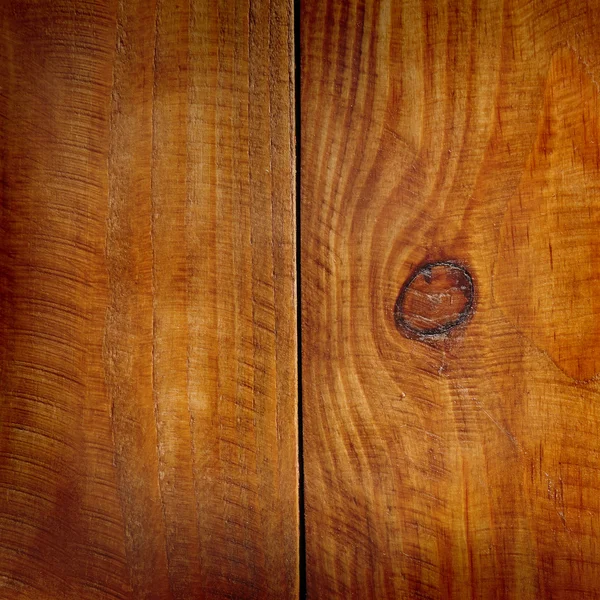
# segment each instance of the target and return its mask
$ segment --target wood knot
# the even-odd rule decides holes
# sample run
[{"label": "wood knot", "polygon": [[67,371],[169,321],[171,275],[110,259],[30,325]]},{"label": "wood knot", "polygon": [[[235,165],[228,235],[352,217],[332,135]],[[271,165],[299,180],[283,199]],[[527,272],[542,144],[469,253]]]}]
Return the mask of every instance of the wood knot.
[{"label": "wood knot", "polygon": [[413,271],[402,288],[396,302],[394,316],[397,327],[408,337],[415,338],[442,336],[466,321],[472,313],[474,302],[474,285],[472,277],[464,266],[452,261],[438,261],[424,264]]}]

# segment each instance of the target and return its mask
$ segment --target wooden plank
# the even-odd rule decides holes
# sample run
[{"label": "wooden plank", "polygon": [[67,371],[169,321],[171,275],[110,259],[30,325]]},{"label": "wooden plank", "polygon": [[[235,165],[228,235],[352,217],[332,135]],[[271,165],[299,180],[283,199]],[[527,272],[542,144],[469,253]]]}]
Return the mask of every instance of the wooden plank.
[{"label": "wooden plank", "polygon": [[220,598],[293,598],[298,592],[297,360],[296,355],[293,48],[292,7],[290,1],[175,1],[20,0],[0,7],[0,144],[2,172],[0,215],[0,376],[0,597],[9,599]]},{"label": "wooden plank", "polygon": [[599,2],[505,0],[451,1],[304,0],[301,26],[303,410],[308,594],[309,598],[600,598],[600,302],[600,255],[597,234],[600,217],[600,37]]}]

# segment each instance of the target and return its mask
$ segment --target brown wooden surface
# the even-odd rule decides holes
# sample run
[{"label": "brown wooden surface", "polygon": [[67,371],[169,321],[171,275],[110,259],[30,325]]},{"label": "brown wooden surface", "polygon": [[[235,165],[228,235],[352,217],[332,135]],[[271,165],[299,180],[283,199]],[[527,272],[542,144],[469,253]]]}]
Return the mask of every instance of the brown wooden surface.
[{"label": "brown wooden surface", "polygon": [[90,599],[294,598],[298,591],[297,412],[294,205],[293,43],[292,8],[289,0],[211,1],[22,0],[0,3],[0,290],[0,598],[5,599]]},{"label": "brown wooden surface", "polygon": [[[497,0],[452,1],[304,0],[302,16],[302,236],[303,408],[308,596],[314,599],[338,598],[577,599],[600,597],[600,137],[600,2]],[[399,292],[420,264],[454,260],[472,275],[475,294],[471,318],[441,334],[410,336],[397,324]],[[404,315],[420,327],[429,320],[449,318],[434,312],[434,303],[452,299],[430,272]]]}]

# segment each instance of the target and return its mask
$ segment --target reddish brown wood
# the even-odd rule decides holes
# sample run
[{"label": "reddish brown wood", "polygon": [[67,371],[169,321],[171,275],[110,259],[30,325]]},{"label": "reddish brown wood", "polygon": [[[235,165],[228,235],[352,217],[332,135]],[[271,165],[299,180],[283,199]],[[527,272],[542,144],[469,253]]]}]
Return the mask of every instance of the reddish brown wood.
[{"label": "reddish brown wood", "polygon": [[293,40],[292,5],[286,0],[261,1],[21,0],[0,5],[0,597],[9,600],[64,600],[234,598],[294,598],[299,589],[295,263]]},{"label": "reddish brown wood", "polygon": [[[304,0],[302,7],[302,317],[307,569],[308,598],[413,599],[579,599],[600,597],[600,283],[598,225],[600,214],[600,3],[582,0],[448,0]],[[474,278],[475,302],[470,319],[440,335],[406,335],[397,320],[404,314],[418,328],[442,325],[451,314],[449,299],[462,295],[442,272],[414,279],[406,306],[397,308],[398,293],[420,265],[438,261],[462,264]]]}]

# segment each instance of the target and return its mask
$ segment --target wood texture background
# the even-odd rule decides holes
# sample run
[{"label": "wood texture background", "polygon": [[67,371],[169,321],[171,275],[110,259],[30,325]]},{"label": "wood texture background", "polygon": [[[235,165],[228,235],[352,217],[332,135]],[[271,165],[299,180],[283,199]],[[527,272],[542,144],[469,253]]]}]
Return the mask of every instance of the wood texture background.
[{"label": "wood texture background", "polygon": [[[600,95],[600,5],[597,1],[567,0],[304,0],[302,6],[302,304],[303,408],[308,598],[503,599],[579,599],[600,597]],[[429,261],[458,261],[470,271],[475,285],[475,308],[470,322],[433,340],[408,339],[394,324],[394,307],[400,290],[417,265]]]},{"label": "wood texture background", "polygon": [[180,3],[173,0],[17,0],[0,6],[0,597],[4,599],[91,599],[292,598],[298,594],[297,364],[296,360],[293,43],[292,5],[288,0],[196,0]]},{"label": "wood texture background", "polygon": [[[307,582],[308,598],[600,599],[600,187],[600,3],[577,0],[302,0],[302,315]],[[0,597],[9,600],[295,598],[300,588],[295,266],[293,24],[291,0],[150,0],[20,0],[0,5]],[[398,294],[418,266],[432,262],[460,264],[473,276],[474,313],[457,327],[430,338],[411,336],[395,324]]]}]

